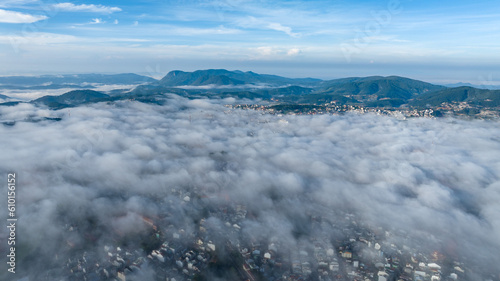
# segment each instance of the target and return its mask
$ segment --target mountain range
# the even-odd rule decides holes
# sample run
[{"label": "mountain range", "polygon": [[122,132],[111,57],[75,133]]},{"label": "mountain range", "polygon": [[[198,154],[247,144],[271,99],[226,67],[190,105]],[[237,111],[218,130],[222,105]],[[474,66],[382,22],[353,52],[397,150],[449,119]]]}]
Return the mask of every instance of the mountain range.
[{"label": "mountain range", "polygon": [[436,105],[444,102],[448,103],[457,102],[465,102],[472,105],[487,107],[495,107],[500,106],[500,90],[477,89],[472,87],[462,86],[463,87],[449,88],[441,90],[435,93],[433,92],[426,93],[415,98],[411,104],[417,106]]},{"label": "mountain range", "polygon": [[311,78],[287,78],[274,75],[258,74],[253,72],[233,71],[222,69],[210,69],[187,72],[177,70],[170,72],[160,80],[133,74],[103,75],[94,74],[82,75],[27,77],[0,77],[0,83],[8,83],[20,86],[34,86],[49,80],[57,85],[63,85],[73,83],[77,86],[83,86],[87,83],[140,84],[133,89],[121,90],[105,93],[88,90],[75,90],[60,96],[45,96],[31,102],[35,104],[41,104],[54,108],[59,108],[106,100],[134,99],[146,102],[157,102],[166,94],[175,94],[191,98],[224,98],[228,97],[270,100],[277,102],[295,104],[311,104],[315,105],[327,103],[341,105],[360,105],[368,107],[415,107],[420,108],[440,106],[444,103],[457,103],[464,102],[475,106],[490,107],[500,107],[500,90],[492,90],[475,88],[466,86],[456,87],[447,87],[398,76],[387,76],[354,77],[330,80],[323,80]]},{"label": "mountain range", "polygon": [[266,84],[272,86],[295,85],[314,85],[322,80],[309,78],[295,79],[282,77],[274,75],[262,74],[258,74],[253,72],[231,71],[223,69],[210,69],[208,70],[200,70],[192,72],[174,71],[169,72],[164,78],[159,81],[159,85],[172,87],[179,86],[195,86],[210,85],[221,86],[236,85],[251,84],[255,85],[262,84]]}]

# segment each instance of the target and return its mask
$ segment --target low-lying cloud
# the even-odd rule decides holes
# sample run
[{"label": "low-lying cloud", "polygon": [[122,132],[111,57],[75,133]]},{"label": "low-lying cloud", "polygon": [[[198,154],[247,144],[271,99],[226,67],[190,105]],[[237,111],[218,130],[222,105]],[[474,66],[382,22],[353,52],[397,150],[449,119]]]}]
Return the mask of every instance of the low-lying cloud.
[{"label": "low-lying cloud", "polygon": [[[134,237],[149,230],[142,217],[157,218],[169,214],[165,220],[188,235],[197,229],[197,220],[205,218],[205,227],[225,232],[225,221],[206,212],[221,202],[228,201],[246,205],[249,216],[240,223],[242,233],[254,238],[277,237],[283,244],[296,245],[307,239],[309,214],[318,214],[335,220],[336,209],[352,213],[368,224],[401,231],[428,243],[429,249],[446,249],[453,244],[455,254],[494,272],[499,261],[500,243],[500,148],[499,123],[495,121],[469,121],[453,119],[412,119],[404,121],[384,116],[348,114],[340,116],[277,116],[255,111],[233,110],[220,104],[235,100],[190,100],[172,96],[161,106],[129,101],[102,103],[57,111],[41,109],[26,104],[0,108],[0,120],[19,121],[13,126],[0,125],[0,172],[5,176],[9,170],[18,173],[18,229],[20,256],[19,272],[33,276],[64,266],[68,245],[92,252],[119,237]],[[22,122],[33,116],[63,118],[59,121]],[[67,232],[68,225],[78,225],[78,231]],[[2,199],[0,205],[5,210],[6,200]],[[4,238],[7,230],[1,229],[0,234]]]}]

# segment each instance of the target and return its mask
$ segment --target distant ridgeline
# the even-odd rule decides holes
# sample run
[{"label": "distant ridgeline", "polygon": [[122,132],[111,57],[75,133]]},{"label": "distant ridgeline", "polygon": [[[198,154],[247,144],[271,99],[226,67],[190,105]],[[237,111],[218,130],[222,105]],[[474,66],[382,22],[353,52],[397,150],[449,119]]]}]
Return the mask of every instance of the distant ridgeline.
[{"label": "distant ridgeline", "polygon": [[[283,104],[329,106],[327,105],[343,106],[347,105],[370,108],[392,108],[443,109],[456,107],[480,110],[486,108],[496,111],[500,105],[500,90],[481,89],[468,86],[452,87],[441,86],[407,78],[395,76],[384,77],[380,76],[344,78],[325,81],[319,79],[307,78],[295,79],[251,72],[231,71],[220,69],[212,69],[190,72],[172,71],[160,80],[134,74],[105,75],[97,74],[28,77],[21,76],[13,77],[0,77],[0,89],[50,89],[73,88],[82,90],[74,90],[60,96],[45,96],[30,102],[35,104],[47,106],[54,109],[77,106],[88,103],[128,99],[161,104],[167,94],[175,94],[191,98],[224,98],[228,97],[265,100]],[[133,88],[115,90],[104,93],[91,90],[97,84],[138,85]],[[0,105],[10,105],[18,103],[11,101]],[[0,99],[9,100],[8,96],[0,95]]]}]

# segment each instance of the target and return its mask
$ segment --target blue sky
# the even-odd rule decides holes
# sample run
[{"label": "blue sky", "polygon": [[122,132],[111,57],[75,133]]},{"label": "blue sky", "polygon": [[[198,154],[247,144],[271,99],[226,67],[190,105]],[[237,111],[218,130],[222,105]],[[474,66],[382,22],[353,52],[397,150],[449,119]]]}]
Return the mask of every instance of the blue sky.
[{"label": "blue sky", "polygon": [[346,1],[267,1],[263,0],[169,1],[79,1],[5,0],[0,3],[0,75],[58,73],[81,73],[94,72],[111,73],[132,72],[160,76],[173,69],[190,70],[212,68],[238,69],[296,77],[333,78],[351,76],[384,75],[401,75],[433,82],[452,82],[463,81],[487,84],[500,82],[500,6],[497,1],[430,1],[426,0]]}]

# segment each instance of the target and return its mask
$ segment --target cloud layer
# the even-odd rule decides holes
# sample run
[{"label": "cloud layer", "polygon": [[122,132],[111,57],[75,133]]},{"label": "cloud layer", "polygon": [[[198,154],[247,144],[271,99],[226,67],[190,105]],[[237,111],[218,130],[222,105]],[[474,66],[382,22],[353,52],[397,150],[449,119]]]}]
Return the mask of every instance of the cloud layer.
[{"label": "cloud layer", "polygon": [[48,17],[43,15],[34,15],[18,12],[1,9],[0,10],[0,23],[32,23],[47,19],[48,19]]},{"label": "cloud layer", "polygon": [[[55,111],[36,108],[30,105],[0,108],[0,120],[10,121],[60,116],[62,121],[18,122],[13,126],[0,125],[0,172],[15,171],[19,176],[18,190],[19,238],[23,245],[18,247],[37,258],[19,266],[22,271],[44,272],[47,268],[64,266],[62,252],[68,241],[92,251],[113,239],[112,235],[135,235],[147,230],[141,221],[141,216],[160,217],[168,209],[170,222],[189,233],[196,228],[195,218],[206,216],[200,206],[208,208],[226,200],[246,205],[252,216],[241,223],[242,232],[255,237],[278,237],[284,243],[295,245],[302,240],[296,233],[307,233],[307,214],[317,214],[335,220],[336,216],[328,212],[337,210],[350,211],[368,224],[405,232],[412,237],[418,237],[431,250],[445,251],[451,244],[455,255],[492,270],[498,262],[500,227],[500,142],[498,122],[480,121],[415,119],[403,121],[392,118],[372,115],[316,116],[274,116],[255,111],[230,110],[214,100],[189,100],[173,96],[160,106],[128,101]],[[214,228],[223,227],[224,220],[208,215],[207,224]],[[92,236],[95,242],[87,244],[89,220],[98,225]],[[82,233],[67,232],[67,224],[79,224]],[[57,253],[60,259],[47,264]],[[184,199],[187,194],[192,198],[188,204]],[[235,102],[230,98],[222,103]],[[196,197],[203,192],[204,198]]]},{"label": "cloud layer", "polygon": [[55,8],[61,10],[61,11],[80,12],[89,12],[98,13],[109,14],[122,11],[122,9],[117,7],[112,7],[101,5],[96,5],[92,4],[88,5],[86,4],[76,5],[72,3],[59,3],[54,5]]}]

